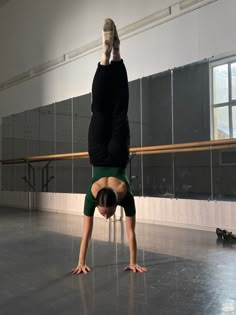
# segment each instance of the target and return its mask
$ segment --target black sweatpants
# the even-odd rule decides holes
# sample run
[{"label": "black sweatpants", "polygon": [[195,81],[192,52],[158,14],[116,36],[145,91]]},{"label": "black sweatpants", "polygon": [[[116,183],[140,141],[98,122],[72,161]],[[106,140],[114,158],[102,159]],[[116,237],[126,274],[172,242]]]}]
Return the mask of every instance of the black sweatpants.
[{"label": "black sweatpants", "polygon": [[127,73],[123,60],[120,61],[112,62],[108,65],[100,65],[99,63],[94,78],[92,88],[92,114],[88,136],[88,148],[91,164],[95,166],[106,166],[123,167],[125,168],[129,159],[129,152],[130,136],[129,123],[127,114],[128,110],[129,95]]}]

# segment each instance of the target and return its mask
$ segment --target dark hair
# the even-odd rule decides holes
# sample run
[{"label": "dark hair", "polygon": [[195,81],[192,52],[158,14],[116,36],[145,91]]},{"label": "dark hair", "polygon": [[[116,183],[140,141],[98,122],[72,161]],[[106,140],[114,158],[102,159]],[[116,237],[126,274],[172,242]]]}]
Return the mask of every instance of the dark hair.
[{"label": "dark hair", "polygon": [[102,188],[102,189],[98,191],[96,198],[96,204],[100,206],[110,207],[113,206],[117,205],[117,196],[114,190],[110,188]]}]

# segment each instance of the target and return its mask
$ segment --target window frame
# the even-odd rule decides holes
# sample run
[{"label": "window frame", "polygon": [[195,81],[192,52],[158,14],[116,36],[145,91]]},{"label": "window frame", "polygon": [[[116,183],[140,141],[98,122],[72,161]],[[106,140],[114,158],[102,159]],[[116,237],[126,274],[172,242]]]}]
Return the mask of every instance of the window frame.
[{"label": "window frame", "polygon": [[[226,57],[213,61],[209,63],[210,83],[210,104],[211,108],[210,108],[211,130],[211,140],[215,140],[215,129],[214,114],[214,110],[215,108],[226,107],[228,108],[229,130],[229,139],[236,138],[236,134],[234,138],[233,131],[233,109],[234,105],[236,109],[236,99],[232,99],[232,81],[231,68],[231,64],[236,63],[236,55],[228,57],[227,57]],[[214,84],[213,77],[213,71],[215,67],[223,65],[226,65],[227,63],[228,69],[228,101],[226,102],[214,104],[213,101],[214,89],[213,82]]]}]

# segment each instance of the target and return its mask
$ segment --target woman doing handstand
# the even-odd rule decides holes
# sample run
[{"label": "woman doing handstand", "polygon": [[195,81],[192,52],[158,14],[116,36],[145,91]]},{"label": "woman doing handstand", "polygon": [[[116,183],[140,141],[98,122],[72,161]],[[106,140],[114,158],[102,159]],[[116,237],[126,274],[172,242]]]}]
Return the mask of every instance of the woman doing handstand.
[{"label": "woman doing handstand", "polygon": [[[135,232],[135,207],[134,198],[130,190],[130,186],[125,173],[126,167],[129,160],[129,150],[130,136],[129,123],[127,114],[128,110],[129,95],[127,74],[126,69],[120,54],[120,42],[115,24],[111,19],[106,19],[103,28],[103,46],[102,57],[95,74],[92,87],[92,114],[88,136],[88,146],[90,161],[93,167],[93,177],[85,198],[84,211],[84,223],[83,232],[78,263],[77,267],[72,270],[72,274],[86,273],[91,270],[86,264],[86,255],[93,228],[93,217],[96,206],[103,217],[107,219],[114,215],[117,205],[123,206],[126,217],[126,225],[130,255],[130,261],[125,270],[131,269],[134,272],[146,272],[147,269],[138,265],[136,261],[137,248]],[[112,53],[112,62],[109,61]]]}]

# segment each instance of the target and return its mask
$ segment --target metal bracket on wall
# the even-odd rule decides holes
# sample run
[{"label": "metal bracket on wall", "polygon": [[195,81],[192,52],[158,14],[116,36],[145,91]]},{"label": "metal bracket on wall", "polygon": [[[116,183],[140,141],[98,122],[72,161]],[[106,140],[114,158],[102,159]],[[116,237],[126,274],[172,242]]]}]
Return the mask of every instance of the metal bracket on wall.
[{"label": "metal bracket on wall", "polygon": [[41,191],[44,192],[48,192],[48,186],[50,182],[54,179],[54,176],[53,175],[49,177],[49,166],[52,161],[48,161],[46,165],[42,168],[42,176]]},{"label": "metal bracket on wall", "polygon": [[27,170],[28,177],[25,176],[21,178],[28,184],[28,209],[35,209],[35,187],[36,189],[35,180],[35,168],[27,161],[26,160]]}]

